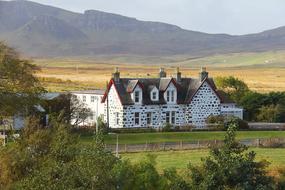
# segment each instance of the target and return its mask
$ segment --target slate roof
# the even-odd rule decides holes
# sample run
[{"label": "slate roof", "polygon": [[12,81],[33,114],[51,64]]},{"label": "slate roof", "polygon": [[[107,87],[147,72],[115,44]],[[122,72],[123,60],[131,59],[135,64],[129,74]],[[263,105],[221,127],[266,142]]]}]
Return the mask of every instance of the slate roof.
[{"label": "slate roof", "polygon": [[[108,91],[113,84],[117,92],[121,101],[122,105],[130,105],[134,104],[134,103],[130,95],[138,84],[142,88],[143,96],[142,104],[146,105],[161,104],[167,104],[163,96],[164,92],[168,87],[171,82],[176,86],[177,90],[177,104],[186,104],[190,103],[193,98],[200,87],[206,81],[211,87],[220,99],[222,103],[234,103],[230,99],[225,96],[221,91],[218,91],[212,78],[206,78],[201,82],[200,79],[190,78],[182,78],[180,82],[178,83],[175,78],[120,78],[120,81],[116,83],[113,79],[111,79],[104,96],[101,102],[105,102],[107,95]],[[150,92],[155,86],[159,91],[159,101],[152,101],[150,96],[151,96]]]}]

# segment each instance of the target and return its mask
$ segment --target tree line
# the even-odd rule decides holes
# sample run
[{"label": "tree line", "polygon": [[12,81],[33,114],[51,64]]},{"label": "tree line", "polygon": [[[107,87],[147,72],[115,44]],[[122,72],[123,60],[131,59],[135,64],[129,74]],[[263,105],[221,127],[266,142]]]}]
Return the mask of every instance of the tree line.
[{"label": "tree line", "polygon": [[231,76],[229,77],[217,77],[215,80],[218,88],[222,90],[226,93],[228,97],[235,101],[239,106],[243,107],[245,112],[244,115],[244,119],[248,121],[269,122],[285,122],[285,92],[275,92],[261,93],[250,90],[245,82],[237,78]]}]

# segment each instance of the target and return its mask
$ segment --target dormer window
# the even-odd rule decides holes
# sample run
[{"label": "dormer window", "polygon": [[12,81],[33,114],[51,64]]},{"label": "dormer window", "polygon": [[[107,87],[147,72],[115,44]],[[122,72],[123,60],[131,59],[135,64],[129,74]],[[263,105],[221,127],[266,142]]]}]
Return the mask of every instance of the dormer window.
[{"label": "dormer window", "polygon": [[140,101],[140,91],[135,91],[134,94],[134,99],[135,103],[139,103]]},{"label": "dormer window", "polygon": [[152,93],[152,100],[157,100],[157,96],[158,96],[156,91],[155,91],[153,92]]},{"label": "dormer window", "polygon": [[157,88],[154,86],[149,87],[151,88],[150,95],[151,102],[152,101],[158,101],[159,99],[159,92]]},{"label": "dormer window", "polygon": [[175,90],[173,89],[169,90],[167,90],[166,93],[166,101],[169,103],[175,103],[176,99],[175,95],[176,96]]},{"label": "dormer window", "polygon": [[167,93],[167,99],[166,97],[168,103],[169,101],[170,103],[170,90],[168,90]]}]

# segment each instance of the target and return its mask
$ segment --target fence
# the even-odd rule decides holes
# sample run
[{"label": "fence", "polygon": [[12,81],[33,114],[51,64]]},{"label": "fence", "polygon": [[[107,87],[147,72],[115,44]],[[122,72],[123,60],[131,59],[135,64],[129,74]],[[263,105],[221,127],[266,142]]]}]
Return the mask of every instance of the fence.
[{"label": "fence", "polygon": [[[182,141],[176,142],[154,143],[150,143],[146,142],[145,144],[110,144],[106,145],[107,149],[113,152],[123,153],[132,152],[144,152],[148,151],[153,152],[157,151],[178,150],[184,150],[199,149],[208,148],[212,146],[217,146],[222,145],[223,141],[219,140],[211,140],[207,141],[194,141],[188,142]],[[243,144],[252,147],[285,147],[285,139],[281,138],[273,138],[269,139],[244,139],[239,142]]]}]

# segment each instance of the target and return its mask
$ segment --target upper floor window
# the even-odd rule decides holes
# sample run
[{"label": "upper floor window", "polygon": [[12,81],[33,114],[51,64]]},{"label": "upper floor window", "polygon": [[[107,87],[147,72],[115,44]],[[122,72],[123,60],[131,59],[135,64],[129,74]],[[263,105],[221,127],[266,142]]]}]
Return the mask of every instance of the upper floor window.
[{"label": "upper floor window", "polygon": [[95,102],[95,96],[91,96],[91,102]]},{"label": "upper floor window", "polygon": [[174,102],[174,94],[175,94],[173,89],[171,92],[171,102]]},{"label": "upper floor window", "polygon": [[167,90],[166,93],[166,101],[169,102],[175,102],[175,90]]},{"label": "upper floor window", "polygon": [[152,92],[152,100],[157,100],[158,99],[158,95],[156,91],[154,92]]},{"label": "upper floor window", "polygon": [[167,99],[166,97],[168,103],[169,101],[170,103],[170,90],[167,90]]},{"label": "upper floor window", "polygon": [[139,103],[140,101],[140,91],[135,91],[134,94],[134,99],[135,103]]},{"label": "upper floor window", "polygon": [[83,95],[83,102],[86,102],[86,97],[87,96]]}]

